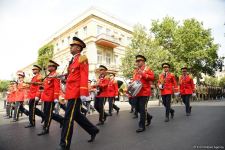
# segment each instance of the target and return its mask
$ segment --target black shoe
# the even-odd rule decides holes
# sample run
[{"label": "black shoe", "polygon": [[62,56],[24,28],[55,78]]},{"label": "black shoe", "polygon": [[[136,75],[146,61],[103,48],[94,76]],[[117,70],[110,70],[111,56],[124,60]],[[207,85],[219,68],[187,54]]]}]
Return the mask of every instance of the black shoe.
[{"label": "black shoe", "polygon": [[36,126],[34,125],[30,124],[26,126],[24,127],[26,128],[31,128]]},{"label": "black shoe", "polygon": [[106,112],[104,116],[104,121],[106,121],[106,120],[109,115],[110,114],[106,114]]},{"label": "black shoe", "polygon": [[49,134],[49,131],[47,130],[43,130],[41,133],[37,134],[39,136],[47,134]]},{"label": "black shoe", "polygon": [[119,114],[120,108],[119,108],[115,111],[117,111],[117,116]]},{"label": "black shoe", "polygon": [[190,113],[186,113],[186,116],[190,116]]},{"label": "black shoe", "polygon": [[146,126],[149,126],[151,123],[151,119],[152,121],[153,116],[150,116],[150,118],[147,118],[147,122]]},{"label": "black shoe", "polygon": [[169,117],[166,117],[164,121],[165,122],[169,122]]},{"label": "black shoe", "polygon": [[175,110],[174,112],[174,109],[171,113],[171,119],[175,118],[174,117]]},{"label": "black shoe", "polygon": [[94,141],[96,136],[99,132],[99,129],[97,129],[95,133],[91,135],[91,139],[87,141],[89,142],[89,143]]},{"label": "black shoe", "polygon": [[131,113],[133,113],[134,112],[132,108],[130,112]]},{"label": "black shoe", "polygon": [[100,122],[95,125],[97,126],[104,125],[104,122]]},{"label": "black shoe", "polygon": [[145,131],[145,129],[144,128],[140,128],[135,131],[138,133]]},{"label": "black shoe", "polygon": [[189,110],[190,108],[190,112],[191,114],[192,107],[191,105],[190,107]]},{"label": "black shoe", "polygon": [[110,112],[108,116],[112,116],[112,112],[111,114]]},{"label": "black shoe", "polygon": [[41,123],[45,122],[44,121],[44,118],[43,117]]},{"label": "black shoe", "polygon": [[60,122],[60,128],[62,128],[64,123],[62,122]]}]

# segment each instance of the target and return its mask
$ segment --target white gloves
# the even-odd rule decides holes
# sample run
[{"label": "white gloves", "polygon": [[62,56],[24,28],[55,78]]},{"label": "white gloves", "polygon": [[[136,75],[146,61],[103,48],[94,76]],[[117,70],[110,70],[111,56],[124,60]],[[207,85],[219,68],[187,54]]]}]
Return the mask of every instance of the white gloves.
[{"label": "white gloves", "polygon": [[115,96],[115,99],[119,98],[117,97],[119,96]]},{"label": "white gloves", "polygon": [[163,85],[161,83],[159,86],[159,89],[163,89]]},{"label": "white gloves", "polygon": [[192,96],[195,97],[196,95],[196,93],[192,93]]},{"label": "white gloves", "polygon": [[180,96],[178,95],[181,93],[177,92],[173,94],[176,96]]},{"label": "white gloves", "polygon": [[54,103],[58,103],[60,101],[58,99],[54,99]]},{"label": "white gloves", "polygon": [[35,97],[35,101],[39,101],[39,97]]},{"label": "white gloves", "polygon": [[81,101],[84,102],[86,101],[86,96],[80,96]]}]

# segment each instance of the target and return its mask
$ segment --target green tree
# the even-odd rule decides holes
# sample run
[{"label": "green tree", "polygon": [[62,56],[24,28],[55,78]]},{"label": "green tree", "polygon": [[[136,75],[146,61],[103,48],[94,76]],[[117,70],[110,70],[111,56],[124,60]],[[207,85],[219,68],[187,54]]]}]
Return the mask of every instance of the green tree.
[{"label": "green tree", "polygon": [[216,70],[218,69],[217,59],[218,59],[217,51],[218,49],[218,44],[215,44],[210,29],[204,29],[203,24],[195,19],[188,19],[184,20],[183,24],[179,24],[179,22],[175,21],[174,18],[169,17],[165,17],[161,22],[157,20],[153,21],[151,30],[155,36],[155,40],[159,41],[160,45],[167,50],[173,55],[174,59],[173,64],[176,72],[180,72],[180,66],[185,65],[191,68],[191,71],[194,76],[200,78],[202,73],[210,75],[214,75]]},{"label": "green tree", "polygon": [[205,81],[204,82],[208,85],[215,86],[219,86],[219,79],[215,77],[205,77]]},{"label": "green tree", "polygon": [[9,85],[9,81],[7,80],[0,80],[0,92],[7,91]]},{"label": "green tree", "polygon": [[38,66],[39,64],[42,68],[46,68],[47,65],[49,60],[53,58],[54,46],[52,45],[47,44],[45,45],[38,50],[38,56],[37,60]]},{"label": "green tree", "polygon": [[190,68],[191,73],[196,77],[201,78],[201,72],[210,75],[214,75],[216,69],[218,69],[218,58],[217,54],[218,44],[215,44],[212,37],[210,29],[204,29],[203,24],[198,21],[194,19],[188,19],[184,20],[182,24],[175,20],[171,17],[166,17],[161,21],[157,20],[153,20],[149,32],[144,26],[139,24],[134,27],[133,33],[133,37],[130,44],[126,50],[125,56],[122,60],[122,68],[123,74],[127,77],[131,77],[135,60],[135,55],[139,54],[143,54],[147,59],[147,63],[151,68],[155,72],[156,76],[162,71],[161,65],[163,62],[167,62],[171,64],[173,72],[178,76],[181,72],[180,68],[185,65]]},{"label": "green tree", "polygon": [[225,87],[225,77],[222,77],[219,81],[219,86],[221,87]]}]

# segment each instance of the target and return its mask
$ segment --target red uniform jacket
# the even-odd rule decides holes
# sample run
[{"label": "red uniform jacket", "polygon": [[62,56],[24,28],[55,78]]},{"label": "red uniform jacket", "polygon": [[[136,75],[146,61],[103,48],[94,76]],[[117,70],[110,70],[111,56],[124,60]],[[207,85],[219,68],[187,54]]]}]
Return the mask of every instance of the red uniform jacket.
[{"label": "red uniform jacket", "polygon": [[184,75],[180,76],[179,80],[180,88],[180,94],[182,95],[186,95],[191,94],[195,91],[195,87],[192,77],[190,75],[182,76]]},{"label": "red uniform jacket", "polygon": [[[46,77],[43,82],[44,89],[41,95],[41,100],[45,102],[52,102],[55,100],[53,99],[57,99],[59,98],[60,88],[60,79],[52,77]],[[52,72],[48,75],[51,76],[55,76],[57,75],[56,71]]]},{"label": "red uniform jacket", "polygon": [[39,97],[40,99],[40,94],[41,94],[39,89],[40,85],[34,84],[32,84],[32,82],[39,82],[40,83],[42,78],[41,75],[42,74],[38,74],[36,75],[32,78],[30,88],[29,89],[28,98],[30,99],[34,99],[35,97]]},{"label": "red uniform jacket", "polygon": [[160,74],[159,76],[158,85],[162,84],[165,87],[162,89],[160,89],[161,93],[161,95],[173,94],[174,92],[178,92],[178,89],[177,82],[176,82],[174,74],[173,74],[169,72],[168,72],[166,76],[165,77],[165,73]]},{"label": "red uniform jacket", "polygon": [[142,84],[142,87],[140,91],[136,96],[150,96],[151,94],[151,81],[154,81],[154,73],[151,69],[150,71],[150,68],[146,66],[142,66],[140,69],[141,69],[143,73],[141,74],[138,73],[138,71],[139,69],[135,69],[134,72],[133,78],[134,82],[136,80],[140,80]]},{"label": "red uniform jacket", "polygon": [[18,101],[23,102],[25,98],[26,94],[26,88],[27,88],[26,84],[22,81],[23,82],[18,83],[16,92],[16,96],[15,101]]},{"label": "red uniform jacket", "polygon": [[107,89],[108,91],[108,97],[113,97],[118,96],[118,85],[116,80],[112,79],[110,79]]},{"label": "red uniform jacket", "polygon": [[95,96],[98,97],[109,97],[108,94],[108,85],[110,80],[108,76],[101,76],[99,79],[98,87],[99,87],[101,91],[99,95]]},{"label": "red uniform jacket", "polygon": [[89,92],[88,91],[88,75],[89,69],[88,64],[88,60],[86,56],[82,56],[79,54],[77,54],[74,58],[71,64],[69,65],[68,70],[68,74],[66,82],[65,99],[69,100],[71,99],[75,99],[75,100],[81,96],[88,96]]}]

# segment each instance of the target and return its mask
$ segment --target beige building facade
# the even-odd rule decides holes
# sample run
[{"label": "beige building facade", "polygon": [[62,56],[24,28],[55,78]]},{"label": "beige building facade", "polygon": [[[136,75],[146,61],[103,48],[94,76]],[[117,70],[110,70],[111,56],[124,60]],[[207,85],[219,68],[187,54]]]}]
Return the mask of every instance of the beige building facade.
[{"label": "beige building facade", "polygon": [[[76,36],[83,40],[86,44],[86,48],[81,52],[88,57],[89,63],[89,78],[94,80],[95,76],[94,71],[100,64],[107,66],[110,69],[117,70],[118,72],[121,65],[121,59],[125,53],[125,49],[130,42],[132,35],[132,27],[125,24],[120,21],[111,15],[110,15],[95,8],[90,8],[82,14],[76,18],[70,23],[50,37],[44,44],[39,47],[49,43],[54,46],[54,53],[53,60],[60,64],[58,71],[61,74],[67,67],[68,63],[72,56],[69,51],[69,44],[74,36]],[[32,64],[22,69],[30,77],[31,75],[31,70]]]}]

